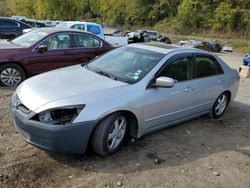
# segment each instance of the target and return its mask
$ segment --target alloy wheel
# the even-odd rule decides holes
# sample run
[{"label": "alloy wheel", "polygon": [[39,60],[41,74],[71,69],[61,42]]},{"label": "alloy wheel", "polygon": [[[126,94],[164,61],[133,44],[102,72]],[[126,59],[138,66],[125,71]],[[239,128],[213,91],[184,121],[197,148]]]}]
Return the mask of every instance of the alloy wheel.
[{"label": "alloy wheel", "polygon": [[5,68],[7,69],[3,69],[0,75],[1,82],[5,85],[8,86],[15,86],[19,84],[20,83],[22,79],[20,71],[14,68]]},{"label": "alloy wheel", "polygon": [[114,150],[115,148],[119,146],[123,139],[125,135],[126,129],[126,118],[123,116],[119,116],[114,122],[109,133],[108,138],[108,146],[110,150]]},{"label": "alloy wheel", "polygon": [[228,99],[226,94],[223,94],[217,99],[215,107],[215,112],[217,116],[219,116],[224,113],[224,112],[226,108]]}]

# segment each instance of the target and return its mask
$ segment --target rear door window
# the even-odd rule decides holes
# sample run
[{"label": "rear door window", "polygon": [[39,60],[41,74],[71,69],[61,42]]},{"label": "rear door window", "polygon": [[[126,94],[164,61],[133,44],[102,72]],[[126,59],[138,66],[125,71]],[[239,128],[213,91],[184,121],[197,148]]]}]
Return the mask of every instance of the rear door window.
[{"label": "rear door window", "polygon": [[79,48],[87,48],[100,47],[101,45],[101,41],[93,37],[86,35],[73,34],[74,43],[74,47]]},{"label": "rear door window", "polygon": [[196,56],[195,56],[194,73],[194,77],[196,78],[200,78],[212,76],[225,73],[223,71],[223,70],[220,65],[215,58],[209,56],[205,56],[200,55]]}]

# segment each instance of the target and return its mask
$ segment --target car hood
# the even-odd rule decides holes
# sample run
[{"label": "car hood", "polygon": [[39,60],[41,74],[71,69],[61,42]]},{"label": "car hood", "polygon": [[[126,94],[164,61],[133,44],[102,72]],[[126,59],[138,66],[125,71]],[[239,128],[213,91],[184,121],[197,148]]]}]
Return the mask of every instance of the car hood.
[{"label": "car hood", "polygon": [[3,41],[0,41],[0,50],[5,49],[19,49],[23,47],[17,46],[11,43],[6,40]]},{"label": "car hood", "polygon": [[23,104],[30,110],[34,111],[44,105],[52,102],[74,96],[77,96],[81,94],[86,95],[86,94],[90,95],[96,92],[100,92],[108,89],[128,85],[127,83],[116,81],[88,70],[78,65],[73,66],[52,71],[36,76],[25,81],[18,87],[16,92],[18,97]]}]

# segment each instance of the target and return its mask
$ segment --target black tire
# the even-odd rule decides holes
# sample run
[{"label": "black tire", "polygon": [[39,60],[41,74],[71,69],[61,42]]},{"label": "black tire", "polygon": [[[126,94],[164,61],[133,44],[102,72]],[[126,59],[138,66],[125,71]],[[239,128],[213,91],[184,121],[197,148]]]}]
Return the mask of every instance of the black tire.
[{"label": "black tire", "polygon": [[[104,118],[97,126],[92,135],[91,140],[91,145],[93,150],[98,154],[104,156],[106,156],[115,152],[119,149],[123,142],[126,136],[128,125],[127,119],[123,113],[113,113]],[[114,124],[114,122],[120,118],[120,117],[124,117],[126,121],[125,122],[126,126],[125,127],[125,132],[121,140],[117,146],[115,148],[111,149],[109,146],[109,142],[108,138],[111,133],[110,133],[113,128]]]},{"label": "black tire", "polygon": [[[26,79],[26,74],[24,70],[21,66],[16,64],[8,63],[9,64],[4,64],[0,66],[0,86],[5,86],[10,87],[19,85],[20,83]],[[19,74],[17,75],[20,75],[20,79],[17,80],[19,81],[14,82],[14,80],[12,84],[9,84],[11,85],[6,84],[4,77],[3,79],[3,74],[6,69],[10,69],[18,71]]]},{"label": "black tire", "polygon": [[[211,117],[214,118],[220,118],[225,112],[228,106],[230,100],[229,95],[227,92],[225,92],[221,94],[216,100],[212,108],[211,113]],[[223,109],[224,110],[218,111],[219,100],[222,99],[223,96],[226,97],[225,100],[225,105],[224,103],[225,107],[221,109]]]}]

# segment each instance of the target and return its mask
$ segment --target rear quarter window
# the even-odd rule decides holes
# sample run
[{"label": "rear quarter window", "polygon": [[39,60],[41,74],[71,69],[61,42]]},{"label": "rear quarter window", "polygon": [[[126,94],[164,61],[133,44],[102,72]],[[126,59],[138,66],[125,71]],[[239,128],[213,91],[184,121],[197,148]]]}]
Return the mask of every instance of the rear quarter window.
[{"label": "rear quarter window", "polygon": [[93,25],[87,25],[87,31],[92,33],[96,35],[97,35],[101,34],[101,30],[99,26]]},{"label": "rear quarter window", "polygon": [[213,76],[221,74],[225,73],[224,72],[222,68],[215,58],[206,56],[196,56],[195,59],[195,63],[194,67],[195,71],[194,72],[194,77],[196,78],[200,78],[204,77]]}]

